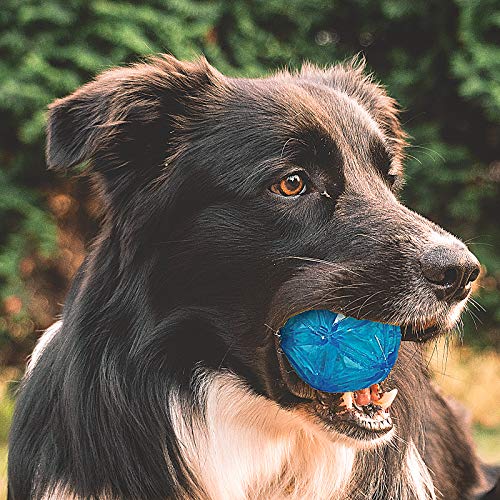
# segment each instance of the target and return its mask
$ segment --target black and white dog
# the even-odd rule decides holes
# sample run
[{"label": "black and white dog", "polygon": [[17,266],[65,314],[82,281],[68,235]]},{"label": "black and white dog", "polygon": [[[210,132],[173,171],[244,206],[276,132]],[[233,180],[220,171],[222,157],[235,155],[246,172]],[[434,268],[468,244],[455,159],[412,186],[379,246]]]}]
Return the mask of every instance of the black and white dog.
[{"label": "black and white dog", "polygon": [[428,379],[419,342],[403,342],[398,362],[388,378],[363,400],[357,393],[329,394],[312,389],[297,377],[279,349],[276,332],[290,316],[307,309],[329,309],[355,317],[401,325],[407,340],[425,340],[454,327],[479,273],[478,261],[459,240],[398,202],[405,137],[399,125],[394,101],[354,63],[322,70],[306,64],[298,74],[285,72],[263,79],[226,78],[203,60],[188,64],[165,55],[131,67],[112,69],[49,108],[47,156],[50,167],[60,169],[86,163],[103,201],[102,229],[75,279],[64,308],[62,320],[47,331],[36,348],[20,390],[10,439],[9,496],[12,500],[60,498],[111,499],[465,499],[474,496],[482,475],[465,426]]}]

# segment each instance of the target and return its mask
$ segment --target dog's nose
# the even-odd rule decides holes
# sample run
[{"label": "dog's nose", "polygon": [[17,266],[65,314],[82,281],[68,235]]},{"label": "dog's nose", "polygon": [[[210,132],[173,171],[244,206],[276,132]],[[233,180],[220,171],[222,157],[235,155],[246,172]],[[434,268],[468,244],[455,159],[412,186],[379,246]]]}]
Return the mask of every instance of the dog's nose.
[{"label": "dog's nose", "polygon": [[465,298],[470,290],[472,282],[478,278],[480,271],[480,266],[478,260],[465,246],[459,245],[452,246],[436,246],[425,252],[420,259],[421,268],[424,276],[433,286],[438,297],[449,301],[454,300],[461,300]]}]

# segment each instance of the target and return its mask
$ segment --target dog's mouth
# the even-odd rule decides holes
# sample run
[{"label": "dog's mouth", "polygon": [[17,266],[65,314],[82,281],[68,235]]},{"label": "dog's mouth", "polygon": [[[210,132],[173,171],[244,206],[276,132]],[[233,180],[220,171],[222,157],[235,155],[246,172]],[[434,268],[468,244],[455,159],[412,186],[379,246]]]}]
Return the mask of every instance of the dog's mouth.
[{"label": "dog's mouth", "polygon": [[320,417],[322,421],[333,427],[336,431],[353,438],[358,439],[370,440],[381,436],[387,433],[393,428],[393,424],[390,412],[390,408],[397,395],[398,389],[385,390],[383,382],[359,391],[328,395],[336,402],[327,400],[324,393],[320,393],[313,405],[316,415]]},{"label": "dog's mouth", "polygon": [[[373,442],[390,437],[390,431],[395,427],[391,415],[391,407],[397,396],[397,389],[393,387],[390,376],[384,380],[369,387],[352,392],[334,393],[323,392],[313,388],[299,378],[280,347],[278,335],[276,341],[276,347],[281,374],[285,387],[296,398],[292,404],[298,407],[317,420],[324,426],[345,437],[364,442]],[[402,340],[422,342],[439,334],[441,330],[437,322],[429,321],[421,326],[401,325]]]},{"label": "dog's mouth", "polygon": [[402,325],[401,327],[402,339],[406,341],[423,342],[431,339],[435,337],[441,333],[441,329],[437,323],[431,323],[425,327],[417,327],[413,325]]},{"label": "dog's mouth", "polygon": [[374,441],[388,434],[394,426],[389,409],[397,396],[397,389],[391,387],[388,379],[364,389],[352,392],[334,393],[329,393],[317,390],[311,387],[298,377],[281,349],[277,345],[278,358],[283,381],[286,387],[295,397],[293,404],[314,418],[329,430],[358,441]]},{"label": "dog's mouth", "polygon": [[315,414],[325,424],[341,434],[359,440],[374,440],[387,434],[394,427],[390,412],[390,408],[397,395],[397,389],[388,390],[385,386],[384,381],[359,391],[329,394],[318,391],[316,398],[312,401],[311,408]]}]

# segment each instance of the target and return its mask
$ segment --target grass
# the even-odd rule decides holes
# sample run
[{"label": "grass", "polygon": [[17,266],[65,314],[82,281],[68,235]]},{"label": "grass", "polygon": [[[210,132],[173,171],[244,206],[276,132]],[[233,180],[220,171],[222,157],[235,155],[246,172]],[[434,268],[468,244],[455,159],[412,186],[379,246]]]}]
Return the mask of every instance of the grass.
[{"label": "grass", "polygon": [[445,340],[441,340],[435,344],[429,346],[429,367],[436,383],[440,386],[444,393],[451,396],[463,404],[470,414],[471,419],[474,423],[479,424],[485,428],[494,428],[500,426],[500,405],[496,404],[496,398],[500,391],[500,354],[493,351],[476,351],[470,348],[456,344],[447,346]]},{"label": "grass", "polygon": [[480,455],[483,461],[492,464],[500,464],[500,426],[492,427],[491,428],[485,427],[479,424],[475,424],[473,429],[474,441],[475,441]]},{"label": "grass", "polygon": [[0,447],[0,499],[3,500],[7,498],[6,492],[7,486],[6,482],[7,462],[7,445],[3,443]]},{"label": "grass", "polygon": [[[500,407],[496,403],[496,395],[500,393],[500,354],[491,351],[481,352],[476,352],[469,348],[460,346],[453,346],[449,347],[442,341],[429,347],[428,362],[435,381],[444,393],[449,395],[461,402],[466,408],[473,426],[473,434],[479,455],[483,461],[493,464],[500,464]],[[20,370],[10,369],[0,373],[0,500],[4,500],[6,496],[7,446],[8,430],[14,406],[11,382],[20,379]]]}]

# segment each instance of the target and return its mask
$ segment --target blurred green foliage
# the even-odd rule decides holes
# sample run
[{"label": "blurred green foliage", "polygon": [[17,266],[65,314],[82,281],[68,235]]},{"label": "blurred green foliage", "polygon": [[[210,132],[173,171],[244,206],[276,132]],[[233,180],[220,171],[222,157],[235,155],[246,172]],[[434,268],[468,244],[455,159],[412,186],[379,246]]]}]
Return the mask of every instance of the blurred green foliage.
[{"label": "blurred green foliage", "polygon": [[349,2],[326,0],[148,0],[141,2],[93,0],[3,0],[0,15],[0,297],[4,312],[0,319],[0,351],[6,344],[22,350],[27,347],[12,330],[12,325],[30,316],[30,298],[18,269],[27,255],[57,258],[56,224],[43,208],[48,187],[62,181],[45,172],[43,149],[45,108],[54,98],[64,96],[106,68],[158,52],[169,52],[180,58],[190,59],[202,53],[221,71],[233,75],[257,76],[281,67],[297,67],[306,59],[323,66],[363,51],[369,66],[402,105],[405,127],[412,137],[407,165],[408,183],[404,196],[408,204],[471,243],[487,271],[478,300],[487,311],[475,311],[483,323],[476,329],[466,326],[466,339],[476,344],[491,344],[500,331],[500,229],[498,225],[500,192],[499,126],[500,106],[500,49],[495,43],[500,31],[500,13],[497,0],[438,0],[423,2],[396,0],[353,0]]}]

